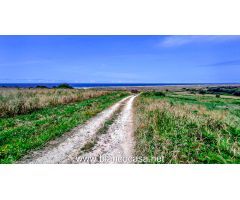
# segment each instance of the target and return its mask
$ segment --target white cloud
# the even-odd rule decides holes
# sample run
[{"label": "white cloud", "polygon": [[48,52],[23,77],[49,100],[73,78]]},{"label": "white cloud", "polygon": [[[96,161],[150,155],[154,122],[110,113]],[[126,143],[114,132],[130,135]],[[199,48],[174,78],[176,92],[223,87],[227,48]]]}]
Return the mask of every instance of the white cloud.
[{"label": "white cloud", "polygon": [[165,38],[160,42],[159,46],[166,47],[173,47],[186,45],[191,44],[211,43],[220,43],[235,40],[240,40],[240,36],[216,36],[218,35],[212,36],[204,36],[197,35],[193,36],[169,36]]}]

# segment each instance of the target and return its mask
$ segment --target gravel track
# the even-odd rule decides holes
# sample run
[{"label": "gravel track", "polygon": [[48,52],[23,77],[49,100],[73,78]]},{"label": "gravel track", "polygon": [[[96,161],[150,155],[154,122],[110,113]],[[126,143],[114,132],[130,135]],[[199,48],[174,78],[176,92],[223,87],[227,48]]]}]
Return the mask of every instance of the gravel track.
[{"label": "gravel track", "polygon": [[114,122],[109,128],[106,133],[101,135],[97,143],[90,152],[79,156],[76,163],[94,163],[117,164],[127,164],[132,163],[132,159],[134,147],[133,126],[133,113],[132,111],[133,107],[133,103],[136,96],[132,96],[128,100],[124,102],[125,104],[122,110],[117,118]]}]

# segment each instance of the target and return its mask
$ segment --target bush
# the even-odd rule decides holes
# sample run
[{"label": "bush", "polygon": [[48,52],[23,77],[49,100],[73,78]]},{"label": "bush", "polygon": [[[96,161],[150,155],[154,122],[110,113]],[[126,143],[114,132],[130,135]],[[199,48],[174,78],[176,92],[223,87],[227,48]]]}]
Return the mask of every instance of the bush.
[{"label": "bush", "polygon": [[131,90],[131,93],[135,93],[133,94],[139,93],[139,91],[135,89]]},{"label": "bush", "polygon": [[235,91],[233,94],[233,95],[238,96],[240,96],[240,91]]},{"label": "bush", "polygon": [[220,94],[216,94],[216,98],[220,98]]},{"label": "bush", "polygon": [[216,87],[208,88],[207,92],[211,94],[227,94],[231,95],[240,96],[240,87],[238,86],[224,86],[220,87]]},{"label": "bush", "polygon": [[155,96],[162,96],[162,97],[166,96],[165,93],[161,92],[162,91],[158,91],[156,92],[153,91],[149,92],[145,92],[141,94],[146,97]]},{"label": "bush", "polygon": [[206,91],[204,90],[200,90],[199,93],[200,94],[204,95],[205,93],[206,95]]},{"label": "bush", "polygon": [[65,84],[61,84],[55,88],[62,89],[73,89],[73,87],[68,84],[64,83]]},{"label": "bush", "polygon": [[155,96],[166,96],[164,92],[162,92],[158,91],[160,92],[154,92]]},{"label": "bush", "polygon": [[48,89],[48,87],[46,86],[37,85],[36,88],[44,89]]}]

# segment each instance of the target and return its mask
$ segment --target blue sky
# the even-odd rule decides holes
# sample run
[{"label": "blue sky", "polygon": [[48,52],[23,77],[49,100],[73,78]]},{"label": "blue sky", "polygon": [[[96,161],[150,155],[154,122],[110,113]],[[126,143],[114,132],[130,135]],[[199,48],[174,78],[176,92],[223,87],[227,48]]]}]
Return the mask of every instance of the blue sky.
[{"label": "blue sky", "polygon": [[240,82],[240,36],[0,36],[0,82],[11,83],[51,82],[104,83],[225,83]]}]

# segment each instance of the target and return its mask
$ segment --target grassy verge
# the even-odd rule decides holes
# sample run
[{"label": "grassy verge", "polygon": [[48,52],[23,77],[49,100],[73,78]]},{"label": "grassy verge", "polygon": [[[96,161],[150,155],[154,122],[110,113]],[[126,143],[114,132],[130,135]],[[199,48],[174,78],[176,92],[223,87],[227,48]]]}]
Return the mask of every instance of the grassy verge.
[{"label": "grassy verge", "polygon": [[83,123],[90,118],[119,100],[128,95],[124,92],[112,92],[112,93],[78,102],[65,105],[61,105],[53,107],[44,108],[30,114],[23,115],[19,115],[14,117],[2,118],[0,120],[0,163],[12,163],[20,158],[24,155],[29,151],[33,149],[40,148],[48,141],[53,139],[61,135],[70,130],[78,125]]},{"label": "grassy verge", "polygon": [[135,133],[137,142],[136,147],[136,155],[149,157],[149,161],[153,157],[161,157],[164,163],[240,163],[240,99],[208,97],[193,95],[180,95],[173,93],[169,93],[165,96],[157,95],[154,93],[146,95],[143,93],[135,103],[135,125],[136,131]]}]

